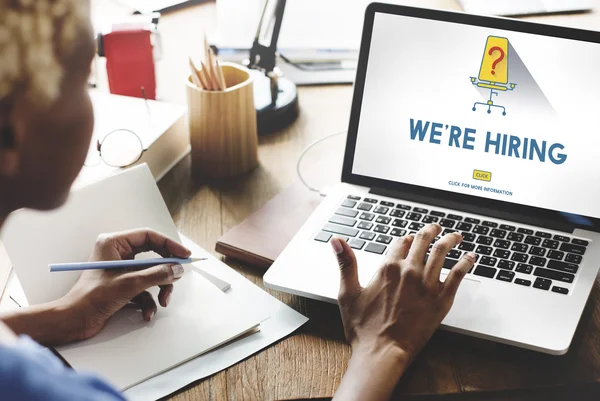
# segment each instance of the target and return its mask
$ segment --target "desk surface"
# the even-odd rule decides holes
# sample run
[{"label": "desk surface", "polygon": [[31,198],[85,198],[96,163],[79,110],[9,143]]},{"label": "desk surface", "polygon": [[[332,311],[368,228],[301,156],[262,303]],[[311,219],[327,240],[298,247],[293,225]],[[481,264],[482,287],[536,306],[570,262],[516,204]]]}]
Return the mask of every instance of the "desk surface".
[{"label": "desk surface", "polygon": [[[198,182],[191,179],[189,157],[177,165],[160,183],[161,191],[180,231],[208,250],[212,250],[218,238],[296,180],[295,163],[303,147],[314,140],[347,127],[352,94],[351,86],[325,86],[299,88],[301,115],[292,126],[275,134],[260,138],[260,166],[246,176],[217,182]],[[311,319],[299,332],[262,352],[210,378],[192,385],[173,396],[172,400],[270,400],[327,397],[332,396],[345,370],[351,349],[345,344],[337,307],[274,291],[268,291]],[[421,394],[455,393],[504,389],[504,383],[497,377],[503,377],[524,359],[537,359],[541,363],[560,365],[555,358],[439,331],[401,382],[398,391],[402,393]],[[161,26],[164,54],[157,66],[158,83],[163,99],[185,104],[183,78],[187,73],[187,55],[201,52],[203,32],[215,31],[216,23],[214,2],[162,16]],[[597,11],[585,14],[536,17],[530,19],[542,22],[593,29],[600,27],[600,0],[598,0]],[[263,272],[228,260],[229,265],[261,287]],[[414,0],[406,4],[449,9],[460,9],[455,0]],[[109,15],[124,11],[110,2],[96,0],[94,5],[97,15]],[[522,388],[540,385],[543,379],[531,377],[510,378]],[[470,368],[486,357],[497,358],[485,371],[474,371]],[[585,315],[597,323],[600,318],[597,313]],[[577,357],[579,351],[575,348],[565,358]],[[560,383],[558,372],[551,380]],[[581,372],[563,372],[567,376]],[[593,296],[600,297],[596,287]]]}]

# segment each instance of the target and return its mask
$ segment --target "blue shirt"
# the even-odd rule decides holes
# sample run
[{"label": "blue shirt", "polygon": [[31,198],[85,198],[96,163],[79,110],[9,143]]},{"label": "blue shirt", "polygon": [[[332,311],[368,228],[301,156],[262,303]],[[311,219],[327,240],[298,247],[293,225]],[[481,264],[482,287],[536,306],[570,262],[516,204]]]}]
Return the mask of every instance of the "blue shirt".
[{"label": "blue shirt", "polygon": [[67,400],[90,401],[125,401],[123,395],[101,379],[89,374],[78,373],[68,368],[49,350],[42,347],[26,336],[21,336],[16,343],[8,346],[0,345],[0,397],[4,400],[34,401],[62,401]]}]

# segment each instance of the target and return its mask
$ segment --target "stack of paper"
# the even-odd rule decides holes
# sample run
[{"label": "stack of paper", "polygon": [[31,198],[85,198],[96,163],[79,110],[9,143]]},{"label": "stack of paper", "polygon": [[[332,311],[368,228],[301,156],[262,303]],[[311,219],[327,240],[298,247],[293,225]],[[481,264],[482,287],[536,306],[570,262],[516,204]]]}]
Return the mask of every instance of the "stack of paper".
[{"label": "stack of paper", "polygon": [[[248,310],[242,300],[221,291],[193,269],[202,269],[202,261],[196,266],[188,266],[183,278],[176,283],[171,303],[167,308],[160,307],[151,323],[143,321],[141,313],[133,308],[126,307],[111,318],[103,331],[91,339],[59,348],[62,355],[76,370],[82,369],[95,371],[123,390],[135,385],[256,329],[259,324],[271,315],[263,309]],[[87,260],[98,234],[142,227],[150,227],[176,240],[181,241],[148,167],[144,165],[110,177],[103,181],[74,191],[65,206],[58,210],[44,213],[23,210],[11,215],[3,232],[3,241],[30,304],[57,299],[66,293],[78,277],[78,272],[49,273],[48,263],[83,261]]]}]

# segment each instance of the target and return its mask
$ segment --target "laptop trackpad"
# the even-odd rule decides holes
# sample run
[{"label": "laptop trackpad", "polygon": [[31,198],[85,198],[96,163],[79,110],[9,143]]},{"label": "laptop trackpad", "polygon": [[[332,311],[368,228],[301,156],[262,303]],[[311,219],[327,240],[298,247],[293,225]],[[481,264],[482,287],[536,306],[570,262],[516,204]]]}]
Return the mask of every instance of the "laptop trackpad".
[{"label": "laptop trackpad", "polygon": [[[471,309],[480,285],[480,282],[466,277],[462,282],[456,295],[452,308],[442,323],[445,325],[458,326],[462,326],[473,318]],[[444,281],[446,277],[441,277],[442,281]]]}]

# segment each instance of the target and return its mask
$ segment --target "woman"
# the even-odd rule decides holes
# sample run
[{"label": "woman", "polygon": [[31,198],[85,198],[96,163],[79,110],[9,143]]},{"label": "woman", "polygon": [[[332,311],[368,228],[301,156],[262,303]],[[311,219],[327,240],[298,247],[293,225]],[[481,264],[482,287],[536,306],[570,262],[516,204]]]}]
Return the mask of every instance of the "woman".
[{"label": "woman", "polygon": [[[67,197],[69,189],[84,161],[92,134],[93,114],[87,90],[87,80],[94,48],[87,1],[79,0],[0,0],[0,183],[0,226],[12,211],[25,207],[47,211],[60,206]],[[435,244],[427,264],[422,263],[429,245],[442,230],[437,224],[423,228],[416,236],[404,237],[391,246],[386,261],[368,287],[362,288],[358,281],[356,260],[352,249],[343,241],[335,239],[330,242],[339,261],[341,282],[339,300],[346,336],[354,351],[347,371],[335,399],[382,400],[388,399],[397,381],[436,329],[449,310],[460,282],[474,262],[474,254],[469,254],[454,267],[443,285],[439,280],[442,263],[448,251],[462,240],[459,234],[446,235]],[[163,265],[140,271],[112,272],[84,272],[70,292],[59,300],[13,311],[0,317],[0,393],[5,400],[121,400],[124,396],[99,378],[65,368],[57,358],[37,344],[56,345],[90,338],[100,332],[110,316],[130,302],[137,304],[146,321],[150,321],[158,309],[156,302],[146,289],[159,285],[158,305],[167,308],[174,289],[173,284],[184,274],[181,265]],[[189,250],[157,233],[147,229],[100,236],[90,258],[94,261],[132,258],[137,253],[152,250],[164,256],[189,257]]]}]

